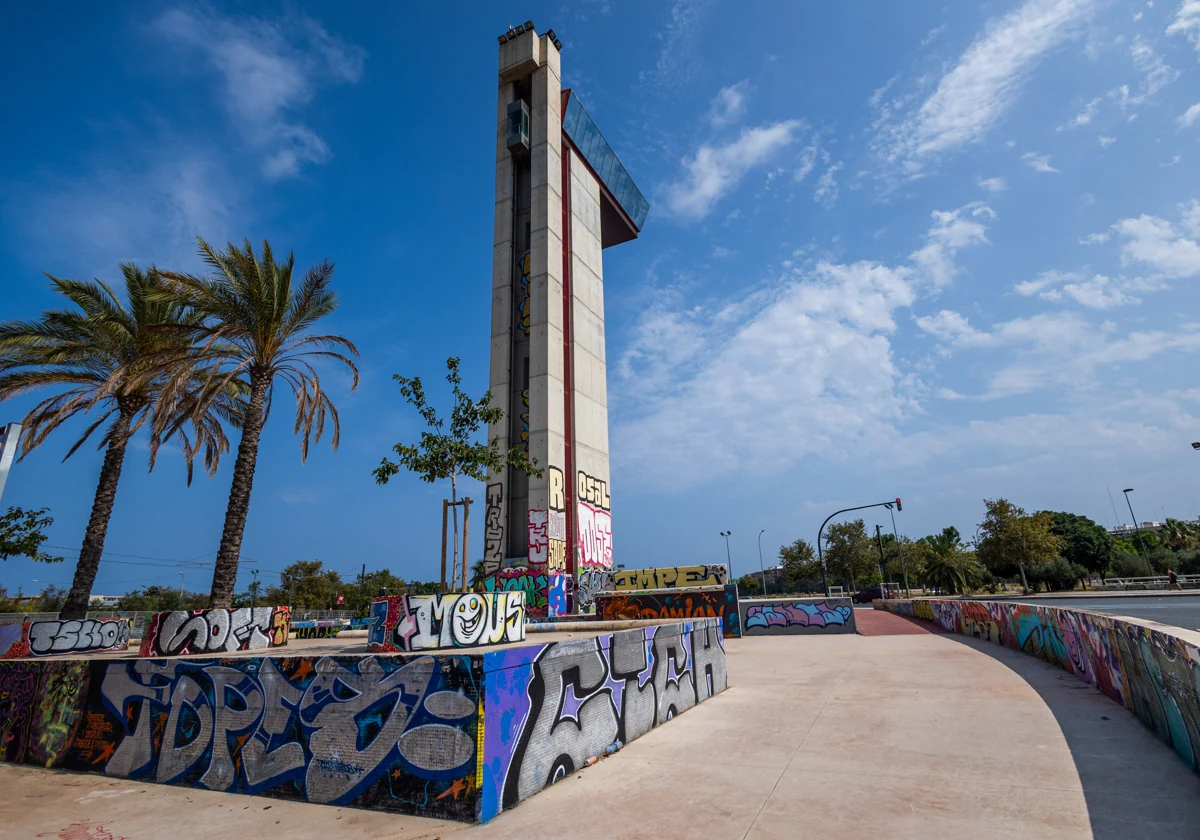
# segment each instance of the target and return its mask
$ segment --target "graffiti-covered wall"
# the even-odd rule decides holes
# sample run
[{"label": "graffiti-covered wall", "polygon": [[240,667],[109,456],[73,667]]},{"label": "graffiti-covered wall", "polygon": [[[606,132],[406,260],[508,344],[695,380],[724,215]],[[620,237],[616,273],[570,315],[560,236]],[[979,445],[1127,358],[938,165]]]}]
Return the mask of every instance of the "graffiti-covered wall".
[{"label": "graffiti-covered wall", "polygon": [[295,639],[311,639],[336,638],[342,630],[347,629],[349,625],[339,620],[305,620],[301,621],[292,621],[291,626]]},{"label": "graffiti-covered wall", "polygon": [[629,570],[617,570],[612,573],[612,588],[617,591],[723,586],[729,583],[725,565],[693,565]]},{"label": "graffiti-covered wall", "polygon": [[739,604],[741,615],[741,631],[744,636],[759,635],[856,633],[856,626],[852,599],[848,598],[809,599],[797,598],[769,598],[771,599],[741,600]]},{"label": "graffiti-covered wall", "polygon": [[482,769],[481,820],[485,820],[585,766],[589,758],[600,758],[728,687],[720,621],[708,619],[625,630],[590,638],[485,653],[485,725]]},{"label": "graffiti-covered wall", "polygon": [[466,819],[475,817],[476,748],[481,677],[479,659],[464,656],[395,658],[369,657],[90,660],[0,663],[0,760],[101,773],[108,776],[307,801]]},{"label": "graffiti-covered wall", "polygon": [[525,638],[524,591],[507,592],[434,595],[404,595],[379,598],[372,600],[368,647],[373,652],[411,651],[482,646],[520,641]]},{"label": "graffiti-covered wall", "polygon": [[716,617],[722,620],[724,637],[740,637],[740,620],[736,585],[730,584],[723,587],[655,590],[638,592],[599,593],[595,596],[596,612],[601,620],[625,620]]},{"label": "graffiti-covered wall", "polygon": [[258,607],[254,608],[185,610],[159,612],[153,615],[147,625],[139,655],[146,657],[185,655],[267,649],[286,645],[289,638],[290,607]]},{"label": "graffiti-covered wall", "polygon": [[539,567],[521,565],[502,568],[496,573],[487,577],[483,582],[484,589],[488,592],[514,592],[519,591],[525,593],[525,609],[528,616],[535,617],[543,617],[547,615],[548,603],[549,575],[544,564]]},{"label": "graffiti-covered wall", "polygon": [[485,820],[719,692],[728,686],[720,622],[699,620],[473,654],[306,657],[258,656],[182,659],[0,661],[0,760],[213,790],[472,821]]},{"label": "graffiti-covered wall", "polygon": [[1082,678],[1135,715],[1161,739],[1171,744],[1190,769],[1200,770],[1200,705],[1196,696],[1200,687],[1200,647],[1178,635],[1118,617],[1078,610],[991,601],[912,600],[875,600],[875,608],[936,622],[943,629],[1000,644],[1036,657]]},{"label": "graffiti-covered wall", "polygon": [[122,651],[127,648],[131,637],[131,624],[127,618],[58,620],[0,623],[0,659],[110,651]]}]

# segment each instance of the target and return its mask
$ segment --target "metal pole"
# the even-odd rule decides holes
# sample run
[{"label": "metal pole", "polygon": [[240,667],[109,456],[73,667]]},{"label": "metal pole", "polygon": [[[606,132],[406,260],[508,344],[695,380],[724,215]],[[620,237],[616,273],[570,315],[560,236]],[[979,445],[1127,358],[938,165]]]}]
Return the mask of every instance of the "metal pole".
[{"label": "metal pole", "polygon": [[441,594],[446,594],[446,559],[447,537],[448,511],[449,501],[444,499],[443,504],[442,538],[441,561]]},{"label": "metal pole", "polygon": [[257,582],[258,570],[253,568],[252,572],[253,580],[251,588],[251,597],[252,601],[251,608],[253,609],[256,604]]},{"label": "metal pole", "polygon": [[897,530],[895,525],[894,512],[893,508],[889,504],[888,508],[893,526],[894,543],[901,560],[905,592],[907,597],[911,598],[911,591],[907,574],[905,554],[900,549]]},{"label": "metal pole", "polygon": [[1150,568],[1149,562],[1145,552],[1144,544],[1141,539],[1140,534],[1140,528],[1136,516],[1134,515],[1128,493],[1133,492],[1133,488],[1123,490],[1133,521],[1137,541],[1141,554],[1149,572],[1153,575],[1153,569]]},{"label": "metal pole", "polygon": [[[184,572],[179,572],[181,579],[181,584],[180,591],[181,603],[184,596]],[[182,602],[181,605],[182,608]]]},{"label": "metal pole", "polygon": [[725,539],[727,551],[727,570],[731,581],[736,583],[736,578],[732,568],[729,541],[729,537],[732,533],[732,530],[719,532]]},{"label": "metal pole", "polygon": [[821,538],[825,525],[833,518],[843,513],[864,509],[882,506],[890,508],[893,504],[898,504],[900,500],[896,499],[888,502],[870,504],[852,507],[836,511],[828,516],[819,528],[817,546],[823,581],[826,597],[830,597],[830,591],[826,566],[823,557],[823,552],[821,544]]},{"label": "metal pole", "polygon": [[462,571],[462,592],[468,591],[467,584],[468,543],[469,521],[469,511],[472,500],[468,497],[463,499],[464,512],[463,535],[462,554],[463,558]]},{"label": "metal pole", "polygon": [[767,594],[767,589],[765,577],[765,572],[763,562],[761,543],[761,538],[766,529],[760,530],[758,537],[758,550],[760,562],[760,573],[762,578],[763,592],[764,598]]},{"label": "metal pole", "polygon": [[876,535],[879,554],[879,567],[881,579],[881,597],[887,599],[887,590],[886,577],[884,571],[884,555],[881,537],[881,526],[876,524]]}]

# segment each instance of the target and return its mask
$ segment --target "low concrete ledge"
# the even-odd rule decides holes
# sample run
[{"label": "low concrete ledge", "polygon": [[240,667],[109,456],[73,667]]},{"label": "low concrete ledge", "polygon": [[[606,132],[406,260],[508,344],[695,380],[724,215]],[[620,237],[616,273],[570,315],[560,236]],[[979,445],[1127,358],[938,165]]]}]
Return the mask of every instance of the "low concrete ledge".
[{"label": "low concrete ledge", "polygon": [[1170,744],[1189,768],[1200,771],[1200,634],[1152,622],[1076,609],[998,601],[915,599],[875,600],[874,608],[936,623],[945,630],[1000,644],[1036,657],[1080,677],[1139,718],[1160,739]]},{"label": "low concrete ledge", "polygon": [[832,634],[857,632],[852,598],[787,598],[775,597],[758,599],[741,599],[739,603],[741,631],[743,636],[760,635]]},{"label": "low concrete ledge", "polygon": [[728,682],[720,619],[649,624],[605,634],[467,652],[440,649],[427,654],[307,655],[280,650],[259,655],[112,659],[103,657],[0,661],[0,761],[219,791],[476,822],[483,822],[724,690]]}]

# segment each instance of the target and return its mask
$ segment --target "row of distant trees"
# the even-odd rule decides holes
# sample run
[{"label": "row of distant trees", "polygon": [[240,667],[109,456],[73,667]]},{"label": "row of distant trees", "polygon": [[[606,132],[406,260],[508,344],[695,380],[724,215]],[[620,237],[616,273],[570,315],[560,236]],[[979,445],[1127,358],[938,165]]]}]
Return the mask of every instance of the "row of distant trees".
[{"label": "row of distant trees", "polygon": [[[0,322],[0,402],[33,391],[50,392],[23,420],[22,459],[68,421],[86,414],[90,423],[67,451],[68,458],[97,433],[104,457],[71,588],[62,601],[60,612],[65,619],[85,617],[130,441],[140,432],[148,438],[150,470],[162,448],[170,443],[183,454],[189,485],[197,458],[212,477],[231,444],[226,429],[235,429],[239,438],[227,508],[206,606],[230,606],[234,599],[240,550],[249,510],[260,439],[278,385],[292,391],[296,404],[294,432],[301,437],[301,460],[330,423],[334,449],[339,441],[339,416],[312,362],[330,360],[345,366],[358,382],[355,345],[340,335],[316,333],[312,328],[337,307],[332,263],[325,261],[294,282],[294,256],[278,261],[265,240],[257,254],[249,241],[219,250],[198,239],[200,254],[211,273],[204,277],[124,263],[124,297],[102,281],[80,281],[50,277],[52,287],[64,300],[64,308],[47,311],[38,319]],[[45,528],[22,526],[30,512],[11,509],[17,528],[0,552],[28,554],[20,541]],[[40,542],[29,556],[48,562],[62,560],[40,551]],[[32,514],[48,520],[43,509]]]},{"label": "row of distant trees", "polygon": [[[883,549],[882,565],[889,582],[907,580],[909,585],[954,594],[983,589],[995,592],[1007,583],[1027,584],[1032,590],[1070,590],[1094,577],[1131,577],[1164,574],[1169,568],[1183,574],[1200,574],[1200,527],[1170,518],[1159,533],[1146,531],[1126,537],[1115,537],[1087,516],[1059,511],[1028,512],[1004,498],[984,501],[985,512],[975,541],[965,542],[956,527],[945,527],[941,532],[914,539],[883,534],[878,542],[861,519],[838,522],[828,527],[822,548],[831,581],[851,589],[880,583],[880,541]],[[780,548],[779,557],[784,570],[784,591],[819,591],[821,584],[820,564],[814,545],[800,538]],[[751,590],[760,587],[751,574],[742,579]]]}]

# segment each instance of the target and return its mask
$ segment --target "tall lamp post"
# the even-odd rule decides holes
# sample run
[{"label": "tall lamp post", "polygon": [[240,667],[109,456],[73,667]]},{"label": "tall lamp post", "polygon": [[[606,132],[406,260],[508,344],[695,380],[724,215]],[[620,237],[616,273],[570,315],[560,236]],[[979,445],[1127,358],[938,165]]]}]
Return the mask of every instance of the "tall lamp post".
[{"label": "tall lamp post", "polygon": [[832,518],[846,512],[882,506],[890,508],[895,505],[896,510],[902,511],[901,499],[898,497],[890,501],[856,506],[836,511],[828,516],[819,528],[817,544],[819,560],[825,594],[827,598],[831,596],[827,570],[823,556],[822,541],[822,535],[824,527]]},{"label": "tall lamp post", "polygon": [[183,572],[179,572],[181,579],[180,593],[181,601],[181,609],[182,607],[182,600],[184,596],[184,585],[185,581]]},{"label": "tall lamp post", "polygon": [[[904,579],[905,597],[911,597],[911,592],[907,575],[906,560],[904,554],[900,549],[897,530],[894,515],[894,507],[892,503],[885,503],[885,507],[888,509],[893,527],[894,544],[901,560],[903,579]],[[899,499],[897,499],[897,504],[899,503]]]},{"label": "tall lamp post", "polygon": [[765,573],[763,562],[761,542],[761,538],[766,529],[761,529],[758,538],[758,550],[760,562],[760,572],[762,580],[763,592],[764,598],[767,594],[767,590],[766,586]]},{"label": "tall lamp post", "polygon": [[1140,536],[1140,530],[1136,516],[1134,515],[1128,493],[1133,492],[1134,488],[1128,488],[1123,490],[1132,519],[1139,548],[1143,558],[1147,566],[1147,570],[1153,574],[1153,570],[1149,566],[1148,558],[1146,556],[1145,548]]},{"label": "tall lamp post", "polygon": [[725,540],[727,551],[727,568],[730,579],[736,583],[736,579],[732,570],[730,549],[729,544],[729,537],[732,533],[731,529],[726,531],[721,531],[720,534]]}]

